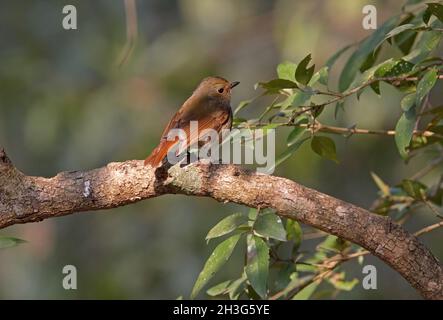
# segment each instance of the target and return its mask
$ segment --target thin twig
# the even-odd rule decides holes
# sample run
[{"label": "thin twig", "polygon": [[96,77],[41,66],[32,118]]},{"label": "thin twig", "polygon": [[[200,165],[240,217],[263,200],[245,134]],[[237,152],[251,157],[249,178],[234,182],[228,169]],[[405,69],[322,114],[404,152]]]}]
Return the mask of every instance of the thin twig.
[{"label": "thin twig", "polygon": [[[395,130],[386,130],[351,128],[339,127],[326,125],[322,124],[317,121],[315,124],[296,124],[288,122],[278,123],[274,123],[281,126],[302,127],[316,131],[332,133],[339,134],[347,134],[349,135],[356,134],[385,135],[390,136],[395,136],[396,133]],[[433,136],[435,137],[439,137],[441,136],[431,131],[426,131],[414,130],[413,134],[417,136],[422,136],[429,137]],[[247,124],[249,129],[264,127],[270,124],[268,123],[257,123],[252,125]]]},{"label": "thin twig", "polygon": [[417,180],[423,177],[436,168],[443,162],[443,155],[439,157],[432,160],[427,166],[423,168],[412,176],[410,179],[413,180]]},{"label": "thin twig", "polygon": [[425,227],[414,233],[415,236],[420,236],[424,234],[432,231],[443,226],[443,221],[440,222],[426,227]]}]

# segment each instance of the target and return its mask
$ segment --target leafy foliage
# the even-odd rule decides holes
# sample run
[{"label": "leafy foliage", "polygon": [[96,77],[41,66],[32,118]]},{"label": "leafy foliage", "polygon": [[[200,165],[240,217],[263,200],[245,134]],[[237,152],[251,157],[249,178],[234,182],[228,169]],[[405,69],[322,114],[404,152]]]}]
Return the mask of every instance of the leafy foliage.
[{"label": "leafy foliage", "polygon": [[[276,160],[276,167],[292,156],[308,139],[312,151],[325,159],[338,162],[337,150],[334,140],[327,135],[337,134],[348,138],[355,134],[380,134],[389,138],[394,137],[399,154],[406,162],[421,153],[433,155],[426,167],[413,176],[392,185],[375,173],[370,173],[379,191],[371,209],[375,213],[387,215],[400,222],[417,207],[427,207],[432,215],[442,217],[437,208],[441,207],[443,202],[443,176],[435,177],[433,183],[426,185],[420,179],[436,166],[443,164],[443,106],[432,106],[429,102],[429,96],[439,80],[443,79],[443,58],[432,55],[443,35],[442,28],[443,5],[439,3],[425,3],[415,0],[409,0],[404,4],[403,14],[391,18],[360,43],[346,46],[330,57],[325,64],[316,70],[310,53],[298,63],[287,61],[277,65],[277,78],[256,84],[261,88],[262,96],[271,95],[275,99],[255,121],[239,120],[235,125],[250,129],[292,127],[287,136],[285,147]],[[366,253],[363,249],[346,241],[319,231],[308,230],[295,221],[282,219],[271,209],[251,210],[247,213],[235,213],[225,218],[209,231],[207,239],[230,235],[228,239],[218,245],[206,263],[195,285],[192,296],[196,295],[229,258],[242,234],[246,234],[245,240],[246,244],[245,262],[237,279],[223,281],[206,291],[211,296],[225,296],[231,299],[292,299],[299,300],[325,296],[351,290],[357,285],[358,279],[349,279],[341,267],[343,262],[356,258],[361,264]],[[366,88],[371,88],[377,95],[384,96],[379,83],[387,83],[404,95],[391,112],[399,115],[394,130],[360,130],[354,125],[342,128],[324,124],[322,116],[325,109],[335,105],[335,116],[343,111],[349,97],[355,96],[359,98]],[[343,54],[353,50],[340,73],[337,90],[333,90],[330,74],[333,67]],[[300,251],[304,242],[311,238],[324,238],[313,252]],[[398,54],[392,57],[386,57],[382,50],[393,46]],[[235,114],[249,106],[252,99],[239,104]],[[419,10],[407,11],[410,5],[415,5]]]}]

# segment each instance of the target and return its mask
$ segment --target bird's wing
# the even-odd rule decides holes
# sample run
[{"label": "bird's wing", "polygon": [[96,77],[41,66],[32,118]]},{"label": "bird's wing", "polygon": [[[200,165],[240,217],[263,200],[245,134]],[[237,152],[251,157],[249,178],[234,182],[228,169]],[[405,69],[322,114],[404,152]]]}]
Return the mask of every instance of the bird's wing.
[{"label": "bird's wing", "polygon": [[[168,141],[167,136],[171,129],[183,129],[187,136],[186,144],[182,147],[187,148],[191,145],[198,142],[199,134],[206,129],[212,129],[219,131],[226,125],[227,121],[231,121],[231,113],[230,108],[214,108],[209,112],[202,107],[187,108],[186,105],[190,101],[188,100],[173,117],[163,132],[161,140],[158,146],[145,161],[145,164],[150,164],[153,166],[157,166],[167,154],[169,149],[179,142],[178,136],[175,140]],[[198,121],[198,132],[194,131],[191,132],[190,121]]]}]

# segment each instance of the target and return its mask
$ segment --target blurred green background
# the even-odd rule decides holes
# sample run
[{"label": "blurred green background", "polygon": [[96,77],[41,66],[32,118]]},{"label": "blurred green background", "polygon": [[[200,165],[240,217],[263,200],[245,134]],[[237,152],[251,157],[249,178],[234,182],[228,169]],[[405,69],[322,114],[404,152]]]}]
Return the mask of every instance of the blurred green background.
[{"label": "blurred green background", "polygon": [[[345,45],[360,40],[371,32],[361,27],[362,7],[367,4],[377,5],[379,26],[386,18],[399,13],[403,0],[377,1],[343,0],[320,1],[214,0],[137,1],[138,35],[133,52],[124,63],[119,63],[127,40],[124,1],[22,1],[1,1],[0,8],[0,142],[16,166],[26,174],[51,177],[60,171],[92,169],[113,161],[145,158],[156,144],[165,124],[202,78],[213,74],[242,82],[234,92],[232,105],[256,95],[254,83],[275,78],[275,66],[283,60],[298,61],[311,52],[316,66],[321,66],[332,54]],[[188,297],[197,276],[216,241],[206,245],[204,238],[208,229],[225,215],[246,208],[229,204],[221,204],[209,199],[171,195],[97,213],[83,213],[0,230],[0,235],[16,236],[30,242],[15,248],[0,250],[0,298],[61,298],[65,299],[86,298],[145,298],[150,299]],[[377,189],[370,176],[373,170],[387,182],[393,184],[414,173],[426,160],[426,155],[404,164],[397,152],[393,138],[380,136],[357,136],[347,139],[335,135],[340,165],[322,159],[305,146],[276,170],[275,175],[284,176],[326,193],[367,208],[376,197]],[[367,90],[359,101],[350,100],[337,121],[344,126],[357,124],[363,128],[393,129],[400,114],[399,100],[402,95],[385,85],[383,100]],[[370,298],[420,298],[404,279],[376,258],[368,257],[364,262],[376,265],[378,272],[378,290],[366,291],[358,284],[353,292],[339,293],[339,299]],[[242,250],[236,250],[233,258],[212,283],[241,275]],[[62,29],[62,7],[68,4],[77,6],[78,30]],[[64,291],[62,268],[68,264],[76,265],[78,273],[78,290]],[[422,240],[439,259],[443,257],[441,242],[443,230],[423,236]],[[434,221],[431,213],[423,210],[405,225],[408,230],[413,231]],[[258,101],[240,114],[244,117],[253,117],[261,112],[265,101]],[[354,261],[344,265],[350,275],[362,279],[361,267]],[[287,132],[283,128],[276,136],[282,140],[276,152],[282,152]],[[334,124],[332,109],[322,115],[323,122]],[[430,99],[442,101],[441,82]],[[319,240],[305,240],[302,249],[312,249]],[[333,83],[345,60],[341,59],[334,68]]]}]

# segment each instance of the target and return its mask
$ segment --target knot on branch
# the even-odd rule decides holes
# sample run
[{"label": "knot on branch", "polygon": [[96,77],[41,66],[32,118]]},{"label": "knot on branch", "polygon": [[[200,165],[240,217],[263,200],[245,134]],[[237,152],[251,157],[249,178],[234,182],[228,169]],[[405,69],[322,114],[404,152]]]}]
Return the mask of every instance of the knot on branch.
[{"label": "knot on branch", "polygon": [[164,183],[165,185],[180,189],[180,191],[186,194],[201,194],[203,190],[206,186],[206,180],[207,174],[210,170],[210,164],[203,164],[191,164],[181,167],[180,164],[176,164],[168,169],[168,176]]},{"label": "knot on branch", "polygon": [[10,166],[12,163],[6,154],[5,150],[3,149],[5,148],[0,148],[0,166],[2,165],[6,165]]}]

